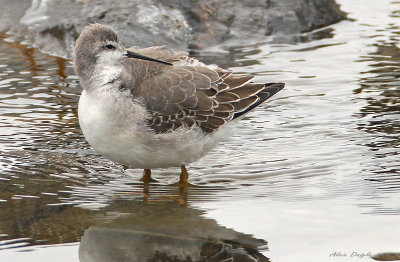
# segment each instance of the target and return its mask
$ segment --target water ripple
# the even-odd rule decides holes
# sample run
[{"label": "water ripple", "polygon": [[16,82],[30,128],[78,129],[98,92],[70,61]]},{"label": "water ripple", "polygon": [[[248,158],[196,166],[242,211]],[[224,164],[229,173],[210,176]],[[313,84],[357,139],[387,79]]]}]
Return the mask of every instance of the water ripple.
[{"label": "water ripple", "polygon": [[[299,40],[294,44],[271,44],[267,42],[245,45],[228,45],[196,55],[203,60],[229,67],[239,72],[255,74],[257,81],[280,81],[288,83],[286,88],[272,99],[241,120],[233,135],[202,159],[188,166],[192,185],[185,191],[174,185],[179,177],[179,168],[154,170],[153,176],[158,181],[147,186],[140,182],[141,170],[126,168],[100,156],[87,144],[80,131],[77,115],[77,106],[80,90],[78,79],[74,74],[70,61],[42,54],[34,48],[4,40],[6,35],[0,34],[0,218],[0,249],[17,249],[21,246],[78,242],[89,227],[104,233],[97,225],[104,222],[117,225],[123,217],[138,217],[138,209],[151,213],[152,208],[176,205],[176,209],[200,214],[199,209],[214,205],[224,212],[215,224],[225,222],[233,224],[250,214],[252,218],[239,226],[272,237],[274,247],[288,243],[287,239],[297,239],[304,243],[307,252],[322,242],[335,249],[343,240],[358,244],[357,237],[368,240],[370,235],[385,235],[381,243],[378,237],[373,240],[386,246],[393,230],[398,225],[400,184],[399,150],[400,146],[399,97],[399,30],[397,26],[398,13],[388,1],[378,7],[387,9],[385,14],[376,15],[374,8],[358,11],[366,2],[339,0],[355,19],[295,37]],[[346,224],[351,225],[352,231],[338,235]],[[247,210],[249,214],[234,215],[237,210]],[[277,253],[291,253],[293,246]],[[314,240],[308,235],[317,230]]]}]

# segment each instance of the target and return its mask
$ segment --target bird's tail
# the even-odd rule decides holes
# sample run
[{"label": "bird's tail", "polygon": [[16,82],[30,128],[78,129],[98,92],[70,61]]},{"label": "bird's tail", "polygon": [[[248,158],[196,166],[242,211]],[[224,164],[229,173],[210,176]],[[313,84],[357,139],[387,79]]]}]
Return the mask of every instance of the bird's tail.
[{"label": "bird's tail", "polygon": [[260,90],[257,94],[253,95],[258,98],[252,103],[240,111],[235,112],[235,113],[232,119],[234,119],[243,115],[254,109],[256,107],[271,97],[284,88],[285,84],[283,83],[266,83],[265,85],[264,83],[264,88]]}]

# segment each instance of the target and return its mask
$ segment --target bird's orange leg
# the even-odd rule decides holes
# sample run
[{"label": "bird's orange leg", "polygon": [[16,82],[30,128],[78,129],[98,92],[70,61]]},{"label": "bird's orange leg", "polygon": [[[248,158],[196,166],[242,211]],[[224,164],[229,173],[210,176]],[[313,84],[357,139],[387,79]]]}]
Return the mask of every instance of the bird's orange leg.
[{"label": "bird's orange leg", "polygon": [[186,167],[183,164],[181,167],[181,172],[179,184],[181,186],[188,186],[189,184],[188,176],[189,177]]},{"label": "bird's orange leg", "polygon": [[144,169],[143,174],[141,181],[143,181],[145,183],[149,183],[149,182],[153,181],[151,177],[151,169]]}]

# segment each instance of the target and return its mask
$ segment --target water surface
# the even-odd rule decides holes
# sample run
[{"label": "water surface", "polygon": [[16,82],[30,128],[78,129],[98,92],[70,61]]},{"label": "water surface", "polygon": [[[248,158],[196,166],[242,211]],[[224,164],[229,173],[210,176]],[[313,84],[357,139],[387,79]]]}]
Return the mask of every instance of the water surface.
[{"label": "water surface", "polygon": [[[252,43],[246,46],[229,44],[194,54],[202,60],[219,64],[239,72],[255,74],[259,82],[286,81],[286,88],[241,121],[234,136],[199,161],[189,166],[191,187],[184,191],[172,185],[178,180],[179,169],[153,170],[158,182],[145,187],[139,180],[142,171],[135,169],[124,170],[122,166],[98,155],[86,143],[79,128],[77,110],[80,88],[69,61],[44,54],[29,46],[8,41],[5,34],[0,35],[0,248],[0,261],[55,261],[79,261],[78,250],[81,239],[81,261],[100,261],[107,254],[115,259],[142,259],[134,250],[155,258],[171,256],[178,252],[187,256],[195,252],[229,254],[251,253],[261,261],[349,261],[370,260],[369,253],[400,250],[400,158],[400,89],[399,2],[383,1],[340,0],[339,2],[352,20],[298,36],[277,36],[262,43]],[[164,248],[161,252],[155,252],[161,244]]]}]

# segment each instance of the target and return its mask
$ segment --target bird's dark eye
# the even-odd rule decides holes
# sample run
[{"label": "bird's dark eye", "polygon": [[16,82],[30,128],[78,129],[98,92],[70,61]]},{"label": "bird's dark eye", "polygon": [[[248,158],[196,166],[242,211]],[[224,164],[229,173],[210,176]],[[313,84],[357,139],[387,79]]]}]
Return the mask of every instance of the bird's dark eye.
[{"label": "bird's dark eye", "polygon": [[105,45],[105,49],[106,48],[110,50],[112,50],[116,49],[114,45],[108,44],[109,45]]}]

